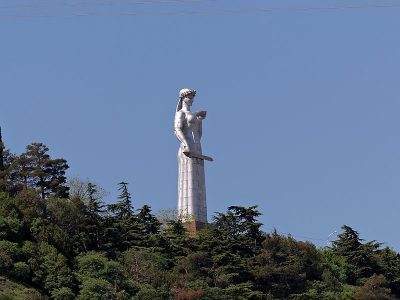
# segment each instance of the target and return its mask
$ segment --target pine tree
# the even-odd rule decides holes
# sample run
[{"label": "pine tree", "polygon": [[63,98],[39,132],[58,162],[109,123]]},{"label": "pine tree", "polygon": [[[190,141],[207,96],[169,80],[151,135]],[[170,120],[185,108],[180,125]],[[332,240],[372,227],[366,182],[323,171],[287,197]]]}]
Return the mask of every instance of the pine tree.
[{"label": "pine tree", "polygon": [[382,269],[382,275],[383,273],[388,283],[388,287],[391,288],[393,294],[398,298],[400,298],[400,254],[393,250],[388,247],[386,247],[378,252],[379,263]]},{"label": "pine tree", "polygon": [[27,150],[15,159],[14,159],[10,168],[10,178],[17,183],[17,190],[32,188],[39,191],[42,199],[46,199],[50,194],[60,198],[68,198],[68,188],[66,185],[66,179],[65,175],[66,171],[69,167],[65,159],[53,159],[48,155],[49,148],[45,145],[41,143],[33,143],[25,148]]},{"label": "pine tree", "polygon": [[87,188],[88,198],[87,208],[89,216],[91,216],[95,217],[103,213],[104,211],[104,205],[101,200],[101,199],[98,194],[97,186],[89,181]]},{"label": "pine tree", "polygon": [[144,235],[152,235],[157,234],[160,232],[160,228],[161,224],[156,217],[152,214],[151,215],[151,210],[150,206],[146,205],[145,204],[142,208],[138,209],[137,220],[142,226],[143,227],[142,231]]},{"label": "pine tree", "polygon": [[[272,234],[267,234],[262,246],[261,252],[254,258],[253,262],[252,273],[259,289],[266,293],[270,293],[278,299],[290,299],[289,294],[296,294],[305,292],[307,285],[307,280],[318,280],[321,276],[320,257],[315,246],[307,242],[300,242],[291,237],[280,236],[275,230]],[[306,297],[302,298],[292,298],[295,299],[311,299]]]},{"label": "pine tree", "polygon": [[260,248],[262,242],[264,238],[260,229],[262,224],[256,221],[261,214],[256,208],[258,206],[253,206],[248,208],[237,206],[229,206],[226,214],[218,213],[214,218],[214,230],[215,234],[221,241],[221,243],[226,244],[227,251],[240,255],[244,257],[254,256]]},{"label": "pine tree", "polygon": [[119,182],[119,189],[120,193],[117,203],[108,205],[108,208],[112,215],[105,221],[108,223],[108,238],[111,239],[111,243],[120,251],[124,251],[134,246],[139,248],[141,245],[141,226],[138,224],[133,211],[132,202],[132,197],[128,189],[128,183],[124,182]]},{"label": "pine tree", "polygon": [[119,201],[117,201],[117,203],[109,205],[109,208],[119,221],[120,220],[128,220],[132,218],[133,216],[133,208],[131,199],[132,197],[129,191],[128,190],[128,183],[124,182],[120,182],[118,190],[122,193],[118,196]]},{"label": "pine tree", "polygon": [[97,186],[93,183],[89,182],[87,186],[87,191],[88,197],[86,205],[85,213],[86,217],[86,224],[85,226],[89,237],[90,245],[90,249],[98,249],[100,241],[101,235],[100,231],[102,227],[104,210],[104,205],[101,200],[98,194]]},{"label": "pine tree", "polygon": [[345,258],[345,270],[347,278],[347,282],[350,284],[355,285],[364,278],[368,278],[375,273],[379,273],[380,271],[376,257],[376,252],[379,248],[381,244],[373,241],[363,244],[358,232],[349,226],[345,225],[342,228],[344,232],[338,235],[338,240],[334,241],[332,250],[335,255]]}]

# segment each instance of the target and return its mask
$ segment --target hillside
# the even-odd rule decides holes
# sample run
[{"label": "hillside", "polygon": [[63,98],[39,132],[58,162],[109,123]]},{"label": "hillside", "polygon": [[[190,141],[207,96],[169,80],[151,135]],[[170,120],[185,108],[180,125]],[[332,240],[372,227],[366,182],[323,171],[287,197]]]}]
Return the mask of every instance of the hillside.
[{"label": "hillside", "polygon": [[[173,300],[195,299],[210,300],[270,300],[274,299],[309,300],[337,300],[400,299],[400,254],[376,241],[364,241],[356,230],[345,225],[330,247],[318,248],[310,242],[298,241],[292,237],[280,235],[276,231],[268,233],[262,231],[258,219],[261,213],[256,206],[247,207],[231,206],[224,212],[216,213],[206,229],[191,237],[182,223],[174,217],[155,216],[149,206],[134,208],[135,202],[125,181],[118,184],[120,195],[114,203],[104,204],[102,189],[92,182],[76,179],[68,181],[65,175],[68,168],[67,161],[61,158],[51,158],[45,144],[35,143],[28,146],[23,154],[16,155],[5,149],[0,150],[0,295],[1,299],[46,299],[44,295],[55,300]],[[34,286],[37,290],[26,286]]]},{"label": "hillside", "polygon": [[0,300],[42,300],[48,299],[47,297],[36,290],[32,288],[27,287],[23,285],[12,281],[0,275]]}]

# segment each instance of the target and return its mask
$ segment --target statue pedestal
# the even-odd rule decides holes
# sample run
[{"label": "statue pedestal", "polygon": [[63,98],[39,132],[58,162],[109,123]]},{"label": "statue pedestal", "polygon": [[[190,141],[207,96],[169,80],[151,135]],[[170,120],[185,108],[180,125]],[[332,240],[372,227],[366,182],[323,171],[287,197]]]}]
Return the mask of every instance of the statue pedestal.
[{"label": "statue pedestal", "polygon": [[191,237],[193,237],[197,235],[197,233],[208,226],[208,224],[203,222],[195,221],[184,222],[183,224],[186,229]]}]

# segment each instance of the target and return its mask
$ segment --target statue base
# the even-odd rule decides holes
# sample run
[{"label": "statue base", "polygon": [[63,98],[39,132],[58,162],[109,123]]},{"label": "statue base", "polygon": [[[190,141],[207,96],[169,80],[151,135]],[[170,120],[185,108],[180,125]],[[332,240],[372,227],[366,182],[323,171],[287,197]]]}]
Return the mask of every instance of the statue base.
[{"label": "statue base", "polygon": [[193,237],[197,235],[197,233],[208,226],[208,223],[201,222],[197,221],[192,221],[183,223],[183,224],[191,237]]}]

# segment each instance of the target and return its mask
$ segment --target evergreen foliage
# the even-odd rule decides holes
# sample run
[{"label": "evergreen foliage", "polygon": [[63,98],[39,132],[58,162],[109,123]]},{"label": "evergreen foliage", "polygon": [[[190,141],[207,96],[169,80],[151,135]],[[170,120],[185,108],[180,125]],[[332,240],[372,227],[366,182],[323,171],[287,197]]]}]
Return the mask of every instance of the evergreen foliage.
[{"label": "evergreen foliage", "polygon": [[400,256],[397,252],[374,241],[364,242],[357,231],[349,226],[343,226],[342,231],[330,247],[318,248],[309,242],[297,241],[293,237],[280,235],[276,232],[264,233],[258,219],[261,214],[255,206],[248,207],[230,206],[225,213],[217,213],[209,226],[194,237],[189,236],[183,223],[175,218],[159,220],[147,204],[135,210],[132,204],[132,197],[126,182],[118,183],[120,194],[115,203],[104,205],[101,188],[89,181],[73,180],[66,184],[65,172],[69,168],[65,159],[52,159],[49,150],[43,143],[30,144],[22,155],[11,155],[0,140],[0,299],[22,299],[91,300],[95,299],[142,300],[196,299],[207,300],[262,300],[283,299],[302,300],[321,299],[325,300],[344,299],[400,299]]}]

